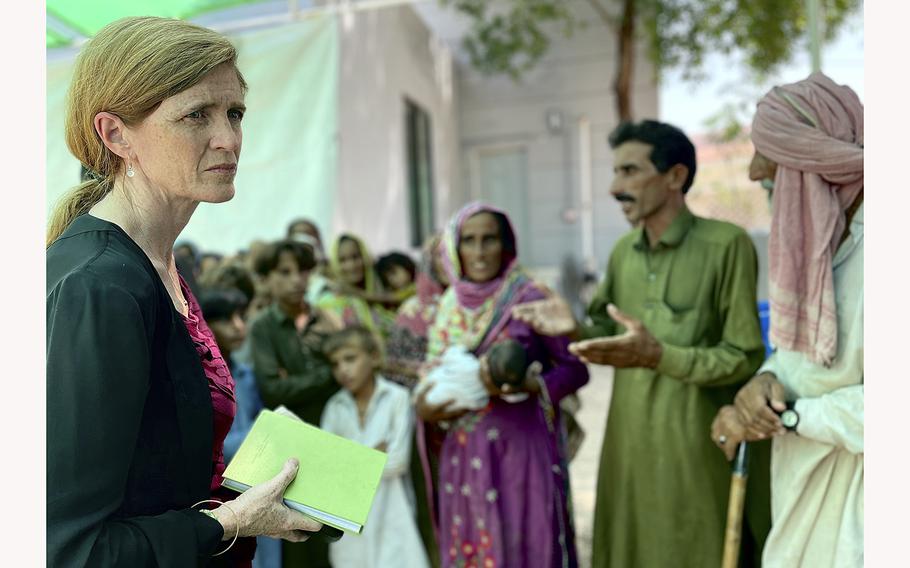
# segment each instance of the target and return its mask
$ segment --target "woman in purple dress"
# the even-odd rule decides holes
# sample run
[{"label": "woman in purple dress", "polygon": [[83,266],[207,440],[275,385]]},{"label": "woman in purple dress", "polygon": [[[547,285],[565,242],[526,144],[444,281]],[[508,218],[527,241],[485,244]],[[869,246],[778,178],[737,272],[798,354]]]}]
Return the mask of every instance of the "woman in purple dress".
[{"label": "woman in purple dress", "polygon": [[444,567],[573,567],[577,565],[563,431],[558,402],[588,382],[587,368],[567,351],[568,339],[538,336],[529,326],[510,318],[514,305],[542,298],[544,294],[518,266],[515,233],[505,213],[488,205],[471,203],[454,215],[444,236],[444,263],[451,285],[441,299],[436,319],[429,332],[428,364],[432,364],[449,346],[465,345],[480,357],[496,342],[513,338],[525,347],[529,360],[540,362],[519,392],[502,393],[489,383],[490,403],[481,410],[455,415],[447,410],[447,404],[430,407],[422,397],[417,400],[417,410],[423,420],[447,427],[438,460],[438,476],[434,488],[440,557]]}]

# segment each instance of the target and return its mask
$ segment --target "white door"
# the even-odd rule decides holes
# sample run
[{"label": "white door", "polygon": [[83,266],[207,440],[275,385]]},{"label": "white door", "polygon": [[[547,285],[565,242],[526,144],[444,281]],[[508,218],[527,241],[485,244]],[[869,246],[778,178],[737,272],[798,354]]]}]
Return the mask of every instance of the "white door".
[{"label": "white door", "polygon": [[522,145],[501,148],[477,149],[474,162],[475,197],[506,211],[517,234],[519,257],[522,264],[527,265],[533,264],[533,252],[530,247],[531,238],[528,214],[527,196],[528,192],[528,159],[526,149]]}]

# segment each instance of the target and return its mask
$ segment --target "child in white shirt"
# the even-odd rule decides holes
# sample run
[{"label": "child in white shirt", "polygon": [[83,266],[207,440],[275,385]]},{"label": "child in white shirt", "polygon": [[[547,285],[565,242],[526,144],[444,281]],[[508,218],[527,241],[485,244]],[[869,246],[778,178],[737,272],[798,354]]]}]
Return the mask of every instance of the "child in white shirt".
[{"label": "child in white shirt", "polygon": [[380,365],[380,352],[374,336],[363,327],[349,327],[329,337],[322,348],[331,361],[333,374],[342,389],[329,399],[321,418],[322,429],[388,453],[388,459],[364,529],[360,535],[348,534],[330,545],[330,559],[334,568],[367,568],[378,567],[428,568],[429,561],[417,528],[414,510],[408,497],[408,476],[411,442],[415,420],[407,389],[383,378],[376,372]]}]

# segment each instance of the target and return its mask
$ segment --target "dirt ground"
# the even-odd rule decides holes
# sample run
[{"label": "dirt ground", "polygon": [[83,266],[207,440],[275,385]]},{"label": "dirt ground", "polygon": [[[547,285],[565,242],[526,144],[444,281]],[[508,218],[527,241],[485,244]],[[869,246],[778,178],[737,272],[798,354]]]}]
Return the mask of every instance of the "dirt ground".
[{"label": "dirt ground", "polygon": [[595,497],[597,472],[613,381],[612,367],[590,366],[590,382],[578,392],[582,406],[576,418],[585,431],[586,436],[575,458],[569,465],[574,510],[576,534],[576,543],[581,568],[589,568],[591,563],[593,516]]}]

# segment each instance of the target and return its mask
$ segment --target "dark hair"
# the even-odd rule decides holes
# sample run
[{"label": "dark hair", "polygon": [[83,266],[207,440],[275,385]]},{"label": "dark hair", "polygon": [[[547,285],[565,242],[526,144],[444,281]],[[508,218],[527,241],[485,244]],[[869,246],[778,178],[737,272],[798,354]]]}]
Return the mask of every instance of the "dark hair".
[{"label": "dark hair", "polygon": [[[199,251],[196,245],[189,241],[179,241],[173,248],[175,255],[189,254],[188,260],[195,264],[199,259]],[[186,253],[182,252],[186,250]]]},{"label": "dark hair", "polygon": [[380,257],[375,263],[375,269],[383,285],[388,288],[389,284],[386,278],[387,273],[397,266],[404,268],[410,275],[412,282],[416,276],[416,264],[410,257],[400,252],[394,251]]},{"label": "dark hair", "polygon": [[356,325],[345,328],[330,335],[324,342],[322,348],[323,353],[326,357],[330,357],[335,352],[356,342],[360,348],[371,354],[380,354],[379,345],[374,335],[365,327]]},{"label": "dark hair", "polygon": [[499,227],[500,239],[502,243],[504,256],[517,256],[517,248],[515,240],[516,237],[510,228],[508,220],[503,214],[496,212],[489,212],[493,214]]},{"label": "dark hair", "polygon": [[349,233],[342,233],[338,238],[338,246],[345,242],[351,242],[355,244],[358,248],[358,252],[362,255],[362,251],[360,247],[360,243],[358,239],[353,235]]},{"label": "dark hair", "polygon": [[200,265],[204,259],[211,258],[219,262],[225,257],[220,253],[208,252],[203,252],[198,255]]},{"label": "dark hair", "polygon": [[256,289],[255,284],[252,276],[247,268],[238,262],[233,262],[219,266],[200,277],[200,284],[205,288],[217,289],[218,288],[234,288],[242,292],[250,301],[256,295]]},{"label": "dark hair", "polygon": [[234,288],[209,288],[203,290],[199,297],[199,303],[205,319],[210,322],[230,319],[235,314],[239,312],[242,313],[247,309],[250,299],[241,290]]},{"label": "dark hair", "polygon": [[300,270],[311,270],[316,266],[315,255],[312,247],[306,244],[291,240],[284,239],[267,245],[255,258],[253,263],[255,272],[262,277],[266,277],[270,273],[275,270],[279,262],[281,254],[287,252],[292,254],[296,260]]},{"label": "dark hair", "polygon": [[493,345],[488,352],[488,360],[492,381],[501,388],[504,384],[519,385],[524,381],[530,363],[527,359],[527,355],[523,346],[515,340],[506,340]]},{"label": "dark hair", "polygon": [[651,145],[652,149],[649,159],[660,173],[665,173],[676,164],[681,164],[688,168],[688,174],[682,189],[683,194],[687,193],[693,182],[696,171],[696,159],[694,146],[688,137],[678,128],[672,125],[652,120],[643,120],[637,123],[629,122],[623,122],[609,135],[608,140],[610,147],[614,149],[626,142],[635,141]]},{"label": "dark hair", "polygon": [[305,224],[314,229],[315,232],[321,241],[321,234],[317,225],[312,221],[306,218],[297,218],[290,222],[287,228],[286,234],[287,238],[292,238],[292,229],[298,225]]}]

